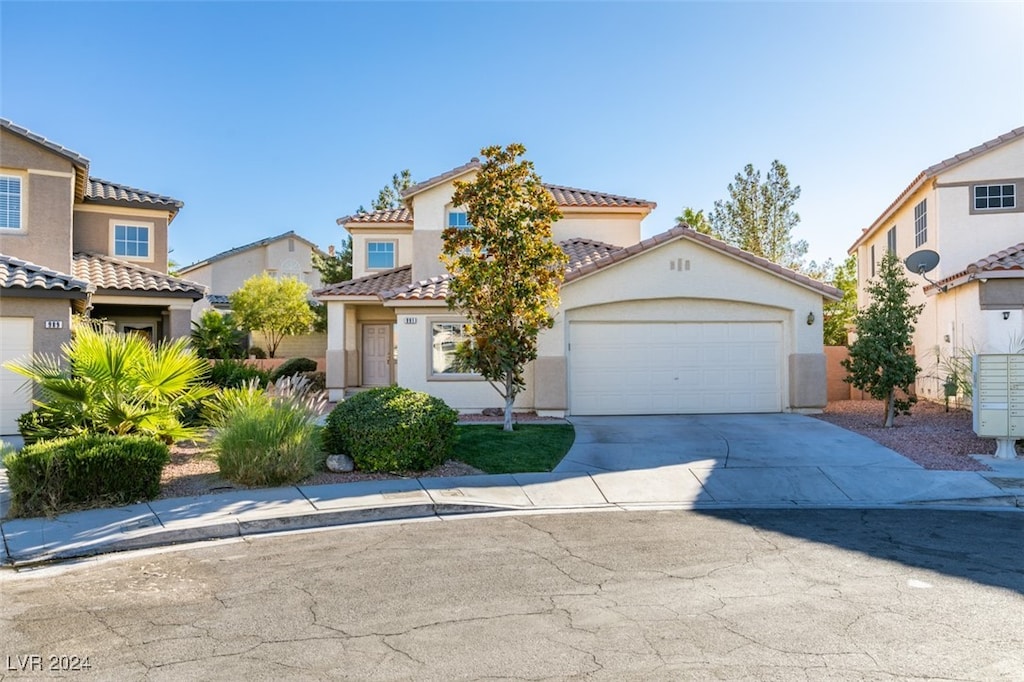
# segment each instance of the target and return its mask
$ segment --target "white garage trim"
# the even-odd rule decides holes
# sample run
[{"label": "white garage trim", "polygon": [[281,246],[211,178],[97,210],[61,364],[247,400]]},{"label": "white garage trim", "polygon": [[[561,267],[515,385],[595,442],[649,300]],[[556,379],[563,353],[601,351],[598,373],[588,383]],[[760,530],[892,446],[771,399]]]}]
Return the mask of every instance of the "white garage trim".
[{"label": "white garage trim", "polygon": [[[17,417],[31,409],[31,397],[29,391],[21,389],[25,382],[25,378],[5,368],[0,368],[0,435],[18,435]],[[0,322],[0,364],[31,355],[33,351],[33,318],[1,317]]]},{"label": "white garage trim", "polygon": [[568,326],[569,412],[576,415],[740,413],[782,411],[783,326],[780,322],[615,322],[572,321]]}]

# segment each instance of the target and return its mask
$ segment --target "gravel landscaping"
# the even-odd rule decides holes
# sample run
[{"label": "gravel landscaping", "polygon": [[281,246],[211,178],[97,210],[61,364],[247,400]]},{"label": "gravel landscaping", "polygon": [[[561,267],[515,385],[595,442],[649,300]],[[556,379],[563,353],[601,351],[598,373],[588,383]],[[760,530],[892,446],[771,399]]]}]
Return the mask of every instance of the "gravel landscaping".
[{"label": "gravel landscaping", "polygon": [[922,400],[913,406],[911,415],[896,416],[894,428],[884,428],[885,407],[883,402],[874,400],[856,401],[833,401],[822,414],[814,415],[818,418],[867,437],[905,456],[926,469],[972,471],[988,470],[986,466],[969,456],[973,454],[994,454],[996,447],[995,440],[977,437],[973,431],[971,410],[950,406],[948,413],[944,405]]}]

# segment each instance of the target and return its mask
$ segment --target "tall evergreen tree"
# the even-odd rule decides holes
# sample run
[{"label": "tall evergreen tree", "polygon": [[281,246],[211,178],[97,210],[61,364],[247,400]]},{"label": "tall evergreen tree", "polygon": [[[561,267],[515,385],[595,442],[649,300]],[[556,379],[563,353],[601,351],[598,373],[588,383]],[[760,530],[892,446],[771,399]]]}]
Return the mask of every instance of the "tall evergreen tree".
[{"label": "tall evergreen tree", "polygon": [[885,427],[893,427],[896,414],[909,414],[911,406],[916,402],[916,397],[910,394],[910,389],[920,370],[911,351],[912,335],[919,315],[924,306],[910,304],[910,293],[914,286],[905,276],[903,266],[894,252],[888,252],[882,260],[878,278],[870,281],[866,289],[871,299],[868,306],[856,314],[854,319],[857,337],[849,346],[850,357],[841,364],[850,372],[845,381],[862,390],[866,390],[875,399],[886,401]]},{"label": "tall evergreen tree", "polygon": [[728,186],[729,199],[715,202],[709,221],[712,231],[729,244],[789,268],[800,269],[808,248],[806,241],[793,241],[792,232],[801,217],[792,209],[800,194],[800,187],[791,185],[785,165],[775,159],[764,181],[759,170],[755,170],[752,164],[747,164]]}]

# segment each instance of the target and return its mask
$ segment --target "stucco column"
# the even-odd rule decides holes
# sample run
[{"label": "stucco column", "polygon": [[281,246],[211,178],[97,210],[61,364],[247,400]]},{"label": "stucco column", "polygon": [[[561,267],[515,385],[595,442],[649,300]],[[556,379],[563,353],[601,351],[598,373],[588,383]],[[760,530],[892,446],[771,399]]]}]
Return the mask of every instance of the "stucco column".
[{"label": "stucco column", "polygon": [[824,353],[794,353],[789,356],[789,372],[790,408],[796,410],[817,410],[827,405],[826,359]]},{"label": "stucco column", "polygon": [[167,338],[171,340],[183,337],[190,337],[192,329],[192,318],[191,314],[192,308],[192,300],[179,304],[173,304],[169,307],[166,322],[167,326],[166,333]]},{"label": "stucco column", "polygon": [[344,303],[337,301],[327,301],[327,339],[326,362],[326,383],[330,401],[338,401],[344,397],[346,369],[345,339],[346,335],[346,307]]}]

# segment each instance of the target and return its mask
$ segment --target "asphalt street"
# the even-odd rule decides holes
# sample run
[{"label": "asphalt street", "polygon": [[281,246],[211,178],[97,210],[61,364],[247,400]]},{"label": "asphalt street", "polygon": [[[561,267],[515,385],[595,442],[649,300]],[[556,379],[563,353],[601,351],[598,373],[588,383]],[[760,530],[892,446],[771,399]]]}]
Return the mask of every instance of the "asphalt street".
[{"label": "asphalt street", "polygon": [[882,680],[897,679],[1020,680],[1024,662],[1024,517],[1018,513],[922,510],[816,510],[680,511],[499,516],[398,523],[256,537],[103,557],[71,565],[0,574],[0,679],[37,679],[60,674],[71,679],[120,680],[240,679],[475,680],[483,679],[702,680]]}]

